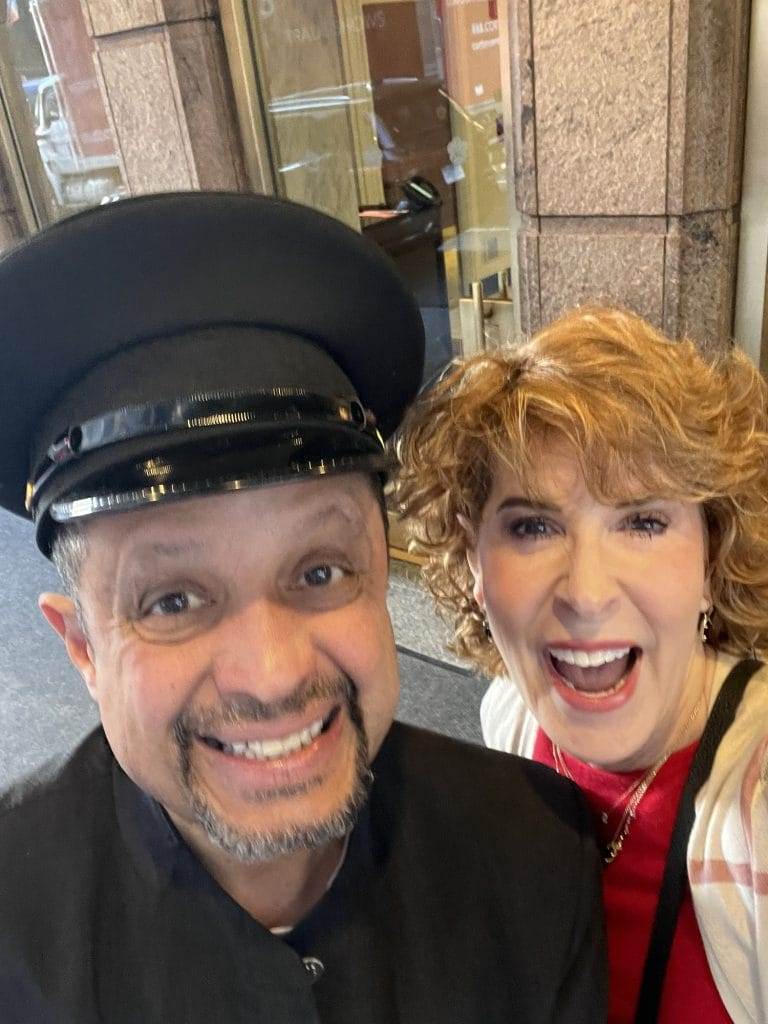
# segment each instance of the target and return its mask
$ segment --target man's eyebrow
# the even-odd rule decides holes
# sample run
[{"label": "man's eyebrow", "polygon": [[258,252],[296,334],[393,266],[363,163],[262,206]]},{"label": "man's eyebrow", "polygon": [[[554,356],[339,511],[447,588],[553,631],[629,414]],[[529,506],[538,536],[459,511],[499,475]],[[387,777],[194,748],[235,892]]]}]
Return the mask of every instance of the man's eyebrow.
[{"label": "man's eyebrow", "polygon": [[[333,501],[308,511],[306,515],[297,517],[297,529],[304,531],[318,528],[330,519],[342,519],[345,525],[358,530],[363,520],[362,514],[353,503],[348,503],[337,500]],[[134,558],[142,561],[154,558],[180,558],[197,554],[208,545],[190,536],[182,540],[172,541],[157,540],[137,544],[132,553]]]},{"label": "man's eyebrow", "polygon": [[191,538],[187,540],[167,542],[168,541],[158,541],[139,544],[134,550],[134,555],[141,559],[154,557],[171,558],[181,557],[199,552],[203,546],[201,542]]},{"label": "man's eyebrow", "polygon": [[302,527],[306,529],[321,526],[329,519],[340,518],[349,526],[359,526],[364,518],[361,510],[353,503],[349,503],[338,500],[334,500],[311,511],[301,521]]},{"label": "man's eyebrow", "polygon": [[501,501],[496,510],[497,513],[508,508],[521,508],[539,511],[554,512],[561,511],[558,507],[544,502],[535,500],[521,496],[513,495],[507,497]]}]

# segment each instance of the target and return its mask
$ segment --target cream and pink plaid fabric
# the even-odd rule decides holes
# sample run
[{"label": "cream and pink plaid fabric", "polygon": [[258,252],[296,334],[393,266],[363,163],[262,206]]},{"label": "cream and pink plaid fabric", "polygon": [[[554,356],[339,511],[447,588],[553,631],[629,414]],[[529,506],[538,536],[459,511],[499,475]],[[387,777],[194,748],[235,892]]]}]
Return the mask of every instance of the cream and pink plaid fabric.
[{"label": "cream and pink plaid fabric", "polygon": [[[733,724],[721,741],[710,777],[696,799],[696,816],[688,847],[688,870],[695,911],[712,973],[724,1004],[736,1024],[768,1024],[768,668],[761,669],[750,681]],[[481,704],[481,720],[484,739],[488,747],[531,757],[538,725],[525,705],[516,686],[507,678],[499,677],[493,680]],[[737,659],[719,655],[711,692],[707,696],[709,712],[722,684]]]}]

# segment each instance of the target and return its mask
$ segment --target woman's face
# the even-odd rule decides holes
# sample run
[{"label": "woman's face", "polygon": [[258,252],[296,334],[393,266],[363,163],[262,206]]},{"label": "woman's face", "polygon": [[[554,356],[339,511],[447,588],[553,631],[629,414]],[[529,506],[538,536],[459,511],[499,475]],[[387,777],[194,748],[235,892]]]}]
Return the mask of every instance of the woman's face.
[{"label": "woman's face", "polygon": [[705,660],[697,629],[700,613],[709,606],[705,569],[705,528],[700,505],[644,495],[617,505],[603,505],[590,495],[577,461],[564,443],[540,458],[532,489],[506,466],[496,466],[492,487],[468,556],[475,582],[474,597],[487,616],[493,637],[507,669],[542,728],[556,744],[583,760],[617,770],[644,767],[698,735],[705,717],[700,707],[693,722],[688,721],[705,684]]}]

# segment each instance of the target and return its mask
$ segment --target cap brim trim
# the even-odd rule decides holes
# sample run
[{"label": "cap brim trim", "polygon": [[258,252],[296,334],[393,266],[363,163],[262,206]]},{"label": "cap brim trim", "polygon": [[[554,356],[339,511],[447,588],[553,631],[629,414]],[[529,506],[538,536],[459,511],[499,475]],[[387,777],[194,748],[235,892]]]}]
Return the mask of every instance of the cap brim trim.
[{"label": "cap brim trim", "polygon": [[336,398],[297,388],[279,388],[255,392],[240,390],[189,395],[166,401],[135,405],[108,412],[71,427],[47,449],[45,463],[37,469],[27,487],[25,506],[32,514],[41,492],[64,466],[104,448],[145,438],[159,439],[170,434],[175,435],[177,444],[184,435],[202,437],[208,432],[225,430],[230,433],[277,429],[282,426],[313,429],[348,427],[375,437],[383,448],[383,441],[375,428],[375,418],[355,397]]},{"label": "cap brim trim", "polygon": [[128,511],[165,501],[217,493],[228,493],[343,472],[382,472],[388,468],[388,460],[384,452],[362,454],[295,463],[288,469],[255,473],[232,479],[210,478],[188,482],[173,482],[111,494],[104,494],[52,502],[47,513],[54,522],[62,524],[85,518],[92,515],[108,512]]}]

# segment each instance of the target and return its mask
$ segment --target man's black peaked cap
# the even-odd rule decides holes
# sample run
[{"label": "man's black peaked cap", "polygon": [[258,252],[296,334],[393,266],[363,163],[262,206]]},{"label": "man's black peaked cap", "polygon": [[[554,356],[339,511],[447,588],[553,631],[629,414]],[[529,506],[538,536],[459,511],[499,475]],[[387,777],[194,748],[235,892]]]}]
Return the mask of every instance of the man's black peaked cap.
[{"label": "man's black peaked cap", "polygon": [[48,555],[55,525],[98,512],[118,511],[181,496],[235,489],[337,471],[381,468],[383,440],[395,429],[421,381],[424,340],[419,308],[388,259],[355,231],[318,211],[287,201],[249,194],[199,192],[145,196],[89,210],[46,229],[0,259],[0,506],[35,519],[39,546]]}]

